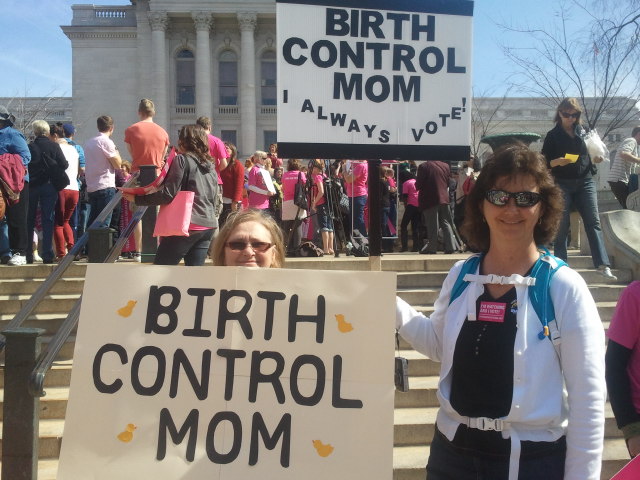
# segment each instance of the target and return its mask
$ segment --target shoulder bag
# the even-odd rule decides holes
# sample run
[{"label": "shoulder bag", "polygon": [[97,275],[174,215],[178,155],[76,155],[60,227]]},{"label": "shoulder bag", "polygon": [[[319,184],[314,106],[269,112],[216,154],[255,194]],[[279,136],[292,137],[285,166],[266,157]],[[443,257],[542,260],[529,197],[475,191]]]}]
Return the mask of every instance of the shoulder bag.
[{"label": "shoulder bag", "polygon": [[[154,237],[181,236],[189,236],[189,226],[191,222],[192,209],[195,195],[195,192],[181,189],[169,204],[161,205],[157,216],[153,234]],[[188,179],[190,167],[190,161],[187,155],[185,155],[185,174]]]},{"label": "shoulder bag", "polygon": [[306,182],[303,182],[301,176],[301,171],[298,175],[298,180],[295,185],[294,196],[293,200],[295,205],[301,209],[306,210],[308,209],[308,199],[307,201],[308,192]]}]

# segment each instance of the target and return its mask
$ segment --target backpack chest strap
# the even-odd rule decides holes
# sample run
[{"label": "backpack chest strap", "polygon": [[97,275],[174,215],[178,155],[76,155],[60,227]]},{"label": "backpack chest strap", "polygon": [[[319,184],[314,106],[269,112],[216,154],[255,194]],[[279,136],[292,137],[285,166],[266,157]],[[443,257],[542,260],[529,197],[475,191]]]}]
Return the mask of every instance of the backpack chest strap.
[{"label": "backpack chest strap", "polygon": [[518,274],[513,274],[509,276],[504,276],[492,274],[484,275],[466,273],[463,279],[467,282],[473,282],[481,284],[494,284],[505,285],[528,286],[536,285],[536,277],[524,277]]},{"label": "backpack chest strap", "polygon": [[482,293],[484,284],[489,284],[523,286],[535,285],[535,277],[524,277],[518,274],[513,274],[509,276],[503,276],[492,274],[484,275],[468,273],[463,276],[464,283],[466,281],[471,289],[467,297],[467,320],[472,321],[477,320],[476,309],[476,300]]}]

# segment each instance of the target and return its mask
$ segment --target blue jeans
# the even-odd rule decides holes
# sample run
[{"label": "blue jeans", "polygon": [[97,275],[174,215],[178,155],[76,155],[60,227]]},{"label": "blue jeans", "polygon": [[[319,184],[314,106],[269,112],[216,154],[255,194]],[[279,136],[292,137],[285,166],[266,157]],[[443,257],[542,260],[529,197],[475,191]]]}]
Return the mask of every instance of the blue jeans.
[{"label": "blue jeans", "polygon": [[322,232],[333,232],[333,222],[329,210],[328,205],[329,204],[325,203],[317,206],[316,210],[319,230]]},{"label": "blue jeans", "polygon": [[55,208],[58,197],[58,192],[50,182],[36,186],[30,185],[27,221],[27,246],[26,255],[28,264],[33,262],[33,253],[31,245],[33,237],[37,208],[39,204],[41,212],[42,234],[42,258],[44,262],[51,262],[55,258],[53,247],[53,236],[55,217]]},{"label": "blue jeans", "polygon": [[192,231],[189,231],[189,236],[174,236],[162,237],[155,256],[154,265],[178,265],[183,258],[186,266],[200,266],[204,265],[214,232],[214,229]]},{"label": "blue jeans", "polygon": [[367,200],[367,196],[360,196],[358,197],[349,197],[349,203],[350,209],[349,216],[351,224],[350,232],[348,232],[352,234],[353,230],[355,229],[359,230],[360,234],[364,236],[368,236],[366,227],[364,219],[364,210]]},{"label": "blue jeans", "polygon": [[[455,446],[440,432],[436,429],[430,449],[430,455],[426,469],[427,475],[427,480],[508,480],[509,458],[500,456],[492,457],[476,455],[473,450],[459,448]],[[521,455],[518,476],[518,480],[563,480],[566,452],[562,453],[553,451],[546,455],[542,454],[528,457]]]},{"label": "blue jeans", "polygon": [[554,245],[554,254],[563,260],[567,261],[567,239],[570,228],[570,213],[574,205],[583,221],[591,252],[593,263],[596,268],[602,265],[610,266],[610,262],[605,248],[603,235],[600,224],[597,197],[596,185],[592,177],[580,179],[562,179],[556,178],[556,184],[562,189],[565,204],[563,214]]},{"label": "blue jeans", "polygon": [[7,224],[6,217],[2,217],[0,220],[0,257],[11,256],[12,253],[9,245],[8,228]]},{"label": "blue jeans", "polygon": [[[90,209],[89,220],[86,227],[90,227],[94,221],[116,194],[116,189],[112,187],[88,193]],[[101,226],[109,226],[111,221],[112,213],[111,211]]]}]

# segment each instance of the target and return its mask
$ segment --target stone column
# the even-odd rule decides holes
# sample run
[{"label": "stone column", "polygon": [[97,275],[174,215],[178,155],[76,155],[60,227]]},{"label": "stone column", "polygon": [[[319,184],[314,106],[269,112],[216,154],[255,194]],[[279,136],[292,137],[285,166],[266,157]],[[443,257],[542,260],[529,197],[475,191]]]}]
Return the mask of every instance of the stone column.
[{"label": "stone column", "polygon": [[256,132],[257,124],[256,119],[255,50],[254,33],[257,22],[257,15],[253,13],[242,12],[237,14],[241,36],[240,70],[239,81],[239,101],[241,125],[240,145],[239,154],[243,157],[252,153],[256,148]]},{"label": "stone column", "polygon": [[152,100],[156,108],[156,114],[154,121],[169,132],[169,105],[167,90],[167,86],[168,72],[166,58],[166,32],[169,22],[167,11],[153,11],[149,13],[149,20],[152,32],[152,48],[153,70],[153,96]]},{"label": "stone column", "polygon": [[209,32],[213,24],[213,19],[211,13],[202,11],[192,13],[192,17],[194,21],[196,32],[195,78],[196,82],[196,116],[206,116],[212,119],[212,102],[211,79],[211,57]]}]

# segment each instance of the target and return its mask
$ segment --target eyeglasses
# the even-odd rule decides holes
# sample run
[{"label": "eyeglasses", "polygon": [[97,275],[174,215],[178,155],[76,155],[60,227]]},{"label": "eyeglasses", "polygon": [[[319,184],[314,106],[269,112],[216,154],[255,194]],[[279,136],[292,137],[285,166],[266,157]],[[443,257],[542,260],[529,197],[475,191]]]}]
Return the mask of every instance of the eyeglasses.
[{"label": "eyeglasses", "polygon": [[576,112],[571,114],[566,112],[562,112],[561,110],[560,115],[564,118],[572,118],[576,119],[580,117],[580,112]]},{"label": "eyeglasses", "polygon": [[508,192],[500,190],[491,190],[486,193],[486,199],[492,204],[498,206],[506,206],[508,203],[510,198],[514,198],[516,206],[521,207],[531,207],[540,202],[541,196],[539,193],[526,191],[522,192]]},{"label": "eyeglasses", "polygon": [[233,251],[244,251],[249,245],[253,251],[263,253],[270,249],[274,244],[267,242],[257,241],[253,242],[235,241],[226,242],[226,246]]}]

